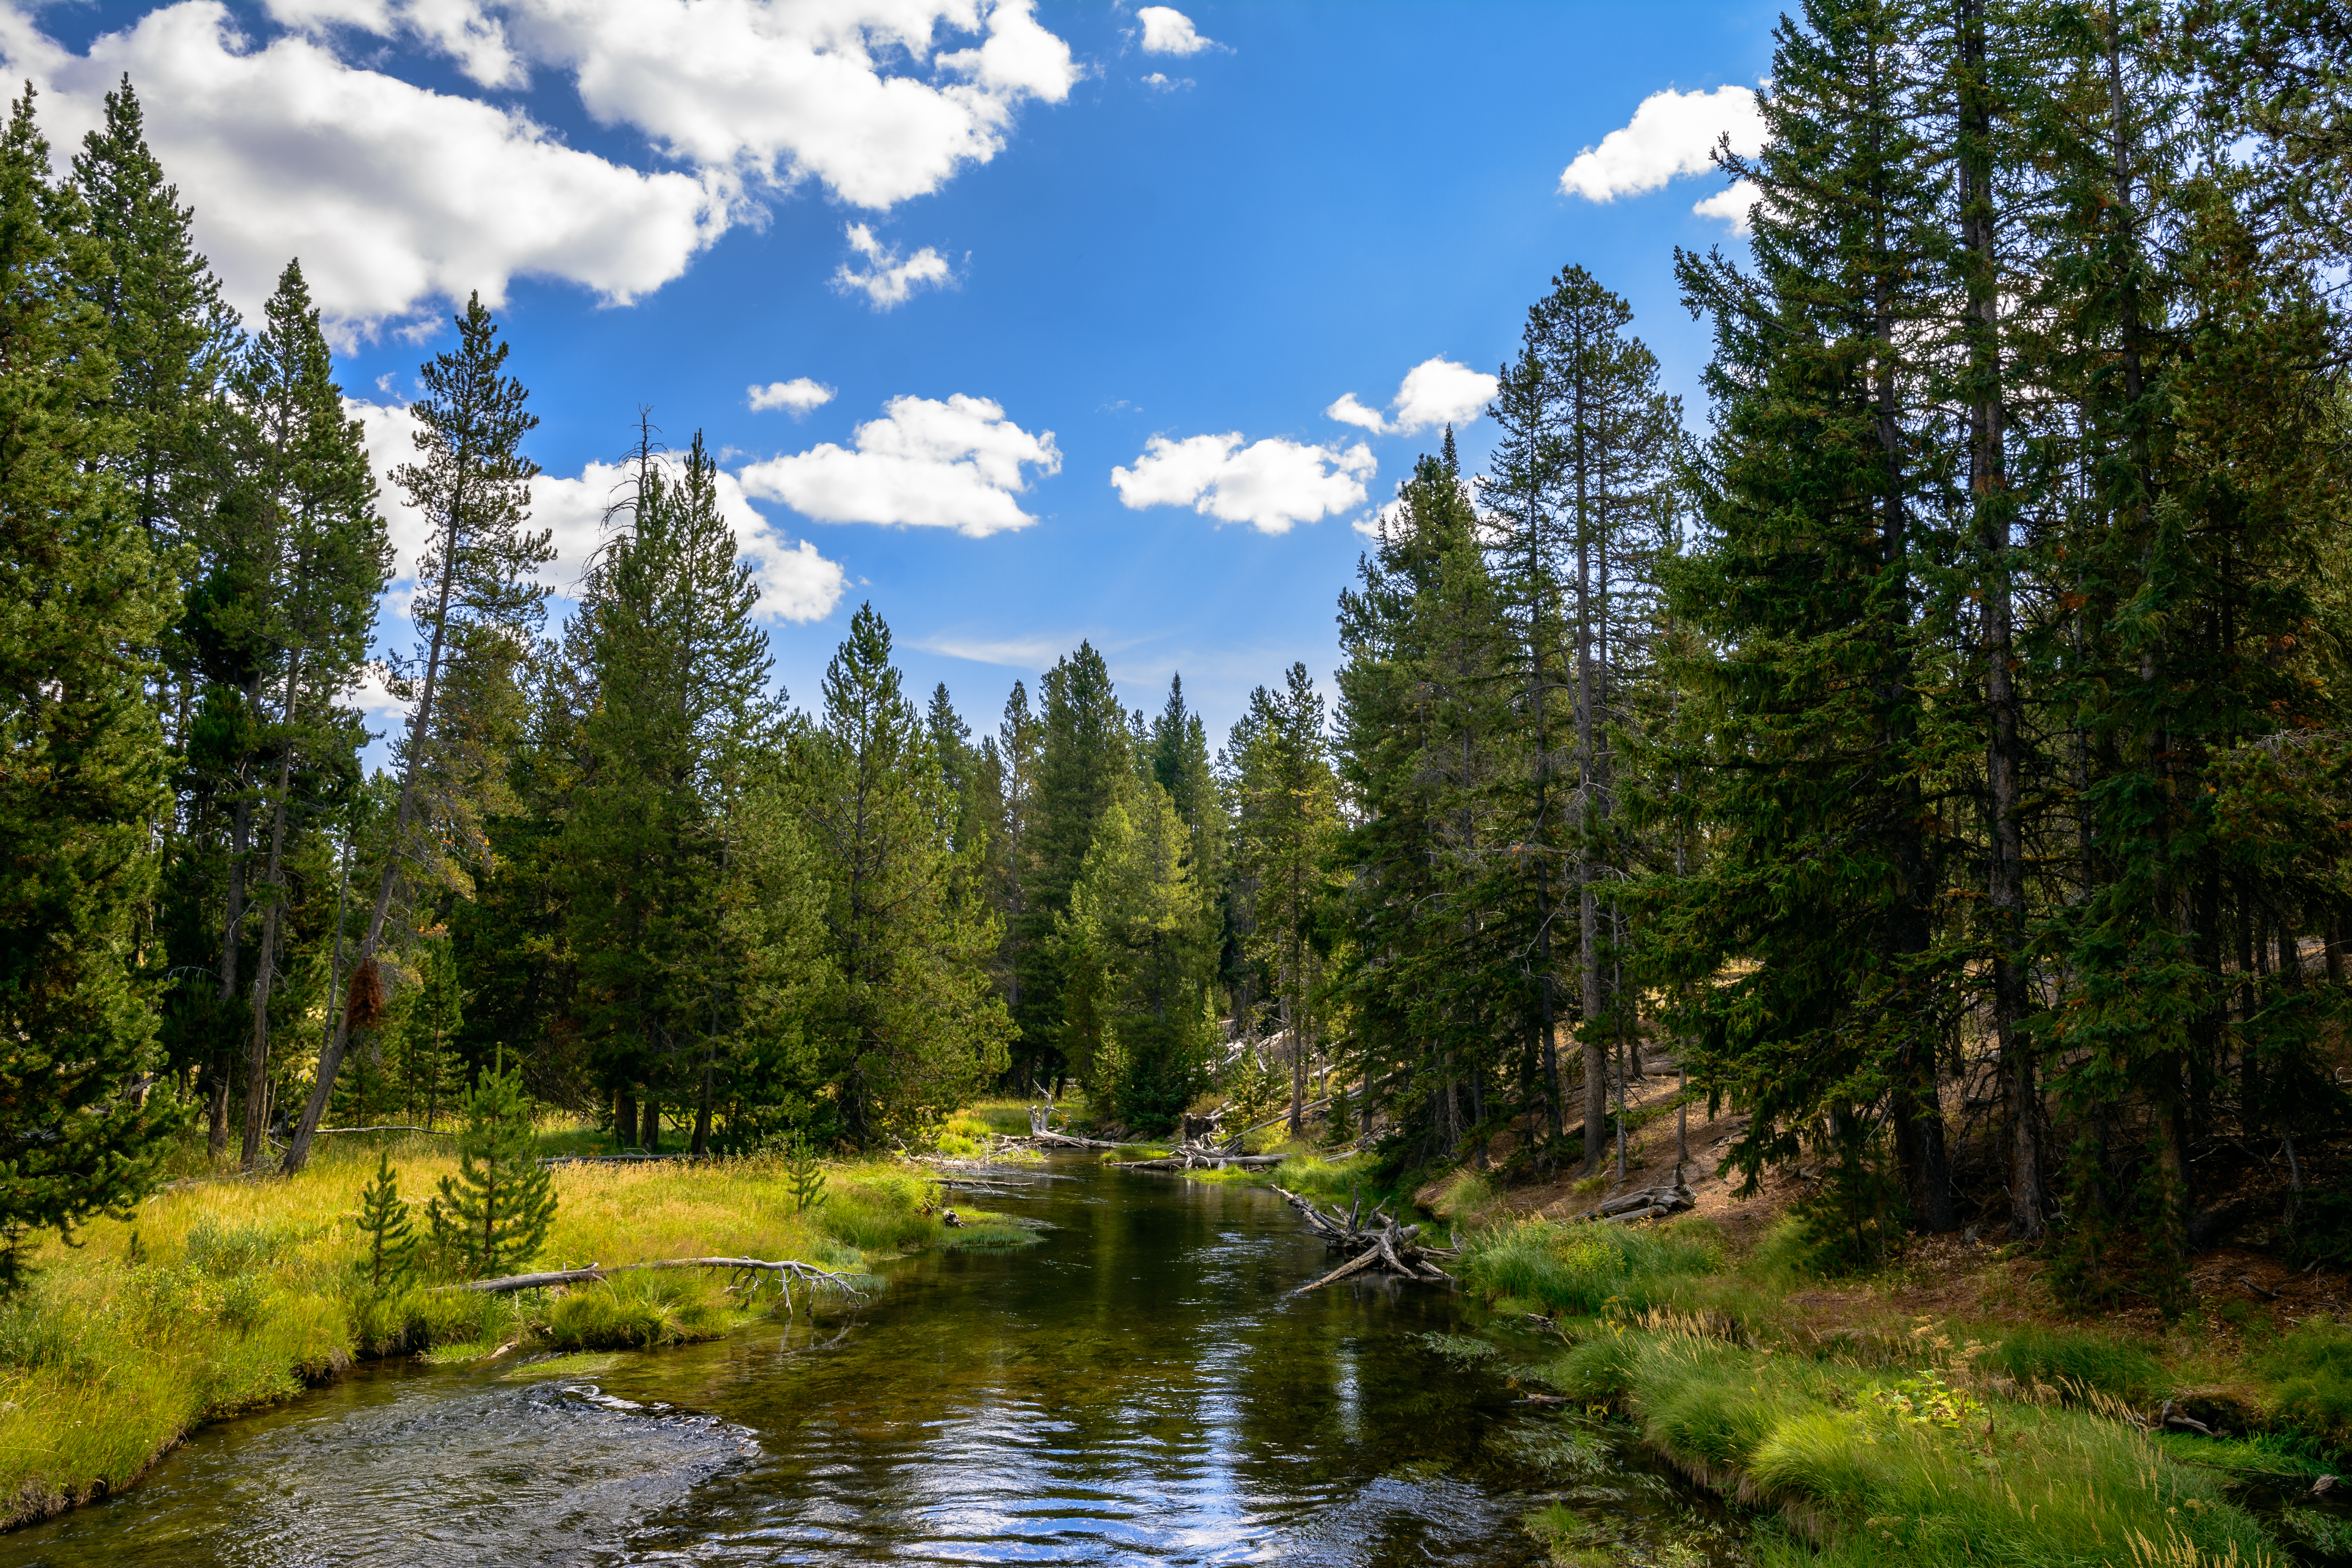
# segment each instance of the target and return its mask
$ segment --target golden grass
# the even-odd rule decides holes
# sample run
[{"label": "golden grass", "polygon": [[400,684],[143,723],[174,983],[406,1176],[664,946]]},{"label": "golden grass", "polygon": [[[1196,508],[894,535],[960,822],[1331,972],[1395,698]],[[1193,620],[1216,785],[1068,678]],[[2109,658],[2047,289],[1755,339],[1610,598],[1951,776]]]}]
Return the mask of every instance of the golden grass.
[{"label": "golden grass", "polygon": [[[415,1211],[456,1165],[450,1140],[416,1136],[390,1141],[338,1140],[293,1179],[196,1178],[156,1193],[127,1222],[98,1221],[81,1232],[79,1248],[45,1247],[32,1286],[0,1310],[0,1523],[40,1517],[130,1482],[196,1424],[290,1397],[362,1355],[407,1349],[463,1360],[546,1331],[547,1302],[415,1289],[376,1295],[357,1270],[365,1239],[356,1227],[360,1193],[385,1148]],[[939,1242],[942,1231],[928,1207],[934,1190],[923,1174],[884,1163],[828,1165],[826,1201],[799,1212],[776,1161],[754,1159],[696,1164],[569,1165],[554,1171],[559,1214],[538,1267],[611,1265],[705,1254],[798,1259],[837,1270],[861,1270],[870,1257]],[[679,1319],[701,1333],[742,1321],[711,1279],[682,1287],[706,1298]]]}]

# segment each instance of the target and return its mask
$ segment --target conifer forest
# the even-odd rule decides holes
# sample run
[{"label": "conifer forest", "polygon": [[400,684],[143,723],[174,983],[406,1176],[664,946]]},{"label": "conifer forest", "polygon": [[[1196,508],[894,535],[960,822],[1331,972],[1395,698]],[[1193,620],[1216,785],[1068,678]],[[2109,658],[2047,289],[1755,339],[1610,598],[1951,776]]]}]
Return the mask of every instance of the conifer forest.
[{"label": "conifer forest", "polygon": [[[1299,1114],[1318,1100],[1404,1167],[1488,1159],[1595,1171],[1628,1064],[1671,1047],[1697,1092],[1753,1114],[1727,1157],[1744,1174],[1803,1164],[1822,1234],[1873,1256],[1895,1234],[1979,1226],[2054,1247],[2086,1294],[2123,1267],[2165,1280],[2192,1247],[2248,1217],[2213,1204],[2252,1162],[2284,1177],[2287,1225],[2316,1248],[2347,1245],[2339,1041],[2352,927],[2347,489],[2346,23],[2331,5],[1920,8],[1821,0],[1782,26],[1763,153],[1725,162],[1754,192],[1752,258],[1678,253],[1681,294],[1716,344],[1697,416],[1667,395],[1625,303],[1572,263],[1532,303],[1490,412],[1503,433],[1487,472],[1463,472],[1450,434],[1402,486],[1338,611],[1344,660],[1329,684],[1274,669],[1229,734],[1211,734],[1176,679],[1157,712],[1123,708],[1100,652],[1080,645],[974,735],[942,689],[905,689],[881,605],[857,611],[817,693],[778,693],[706,452],[643,437],[574,616],[551,634],[528,503],[533,415],[479,302],[425,367],[415,459],[372,474],[296,261],[257,321],[224,307],[126,79],[101,132],[57,159],[21,98],[5,140],[6,774],[6,1225],[21,1239],[131,1200],[155,1142],[193,1122],[218,1158],[299,1169],[322,1121],[435,1123],[500,1051],[542,1101],[603,1117],[644,1148],[902,1142],[980,1091],[1081,1089],[1127,1129],[1161,1131],[1221,1085]],[[394,486],[436,529],[405,628],[372,624],[388,566],[382,489]],[[372,773],[351,696],[381,638],[409,717]]]}]

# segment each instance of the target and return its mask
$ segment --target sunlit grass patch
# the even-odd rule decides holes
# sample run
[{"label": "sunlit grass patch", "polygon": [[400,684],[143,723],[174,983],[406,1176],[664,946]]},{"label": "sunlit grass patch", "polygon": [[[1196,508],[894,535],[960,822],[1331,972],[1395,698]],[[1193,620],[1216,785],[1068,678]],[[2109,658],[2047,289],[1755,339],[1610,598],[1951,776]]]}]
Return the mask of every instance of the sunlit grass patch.
[{"label": "sunlit grass patch", "polygon": [[[153,1194],[127,1224],[101,1219],[84,1229],[81,1249],[45,1248],[27,1289],[0,1309],[0,1479],[1,1518],[29,1518],[128,1482],[195,1424],[290,1397],[358,1356],[421,1353],[453,1362],[476,1362],[507,1346],[667,1343],[719,1331],[740,1316],[717,1280],[685,1271],[620,1277],[664,1281],[521,1296],[444,1290],[414,1279],[373,1290],[360,1269],[359,1191],[388,1151],[405,1198],[419,1208],[455,1163],[453,1141],[415,1133],[328,1140],[307,1170],[289,1179],[189,1179]],[[866,1251],[898,1252],[940,1240],[936,1188],[923,1173],[894,1163],[828,1164],[825,1202],[803,1212],[772,1157],[701,1162],[563,1165],[553,1172],[559,1213],[536,1267],[609,1265],[702,1255],[796,1259],[834,1270],[864,1270]]]}]

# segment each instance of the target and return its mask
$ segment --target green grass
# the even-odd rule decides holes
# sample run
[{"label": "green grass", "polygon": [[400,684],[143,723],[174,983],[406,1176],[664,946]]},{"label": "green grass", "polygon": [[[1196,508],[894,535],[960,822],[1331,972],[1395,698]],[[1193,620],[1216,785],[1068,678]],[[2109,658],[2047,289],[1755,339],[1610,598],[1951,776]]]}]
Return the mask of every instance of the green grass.
[{"label": "green grass", "polygon": [[1466,1239],[1460,1275],[1467,1286],[1492,1298],[1510,1298],[1543,1313],[1591,1318],[1608,1311],[1627,1315],[1662,1306],[1693,1306],[1691,1284],[1717,1274],[1723,1261],[1722,1245],[1713,1227],[1705,1221],[1685,1220],[1659,1228],[1529,1220],[1485,1229]]},{"label": "green grass", "polygon": [[2080,1329],[2027,1326],[1999,1331],[1983,1364],[2024,1384],[2042,1384],[2063,1391],[2092,1390],[2128,1403],[2143,1403],[2159,1394],[2168,1381],[2158,1357],[2141,1345],[2104,1333]]},{"label": "green grass", "polygon": [[2266,1402],[2273,1415],[2336,1454],[2352,1451],[2352,1330],[2334,1323],[2306,1323],[2258,1352],[2252,1360],[2254,1371],[2269,1384]]},{"label": "green grass", "polygon": [[[0,1523],[42,1515],[130,1481],[196,1424],[289,1398],[360,1357],[410,1352],[473,1360],[508,1345],[592,1347],[665,1343],[713,1332],[741,1318],[718,1280],[696,1271],[650,1271],[563,1293],[517,1298],[406,1287],[372,1292],[359,1274],[358,1194],[387,1149],[409,1202],[419,1205],[455,1164],[451,1139],[412,1136],[330,1139],[309,1168],[292,1179],[197,1178],[152,1195],[128,1224],[100,1220],[82,1231],[80,1249],[44,1248],[29,1287],[0,1308]],[[862,1270],[867,1257],[939,1245],[945,1234],[929,1179],[899,1164],[831,1164],[824,1204],[800,1212],[774,1158],[567,1166],[554,1170],[559,1213],[539,1266],[610,1265],[704,1254],[798,1259],[837,1270]],[[1018,1227],[982,1226],[962,1245],[1013,1245]],[[175,1163],[201,1165],[201,1143]]]},{"label": "green grass", "polygon": [[1571,1397],[1612,1405],[1636,1422],[1647,1444],[1690,1474],[1747,1502],[1777,1508],[1794,1531],[1787,1542],[1759,1541],[1759,1562],[1813,1564],[2138,1563],[2180,1568],[2205,1563],[2283,1563],[2277,1542],[2227,1495],[2218,1474],[2176,1462],[2137,1428],[2084,1409],[1974,1396],[1931,1366],[1899,1374],[1734,1343],[1664,1321],[1648,1330],[1621,1330],[1576,1346],[1546,1373]]},{"label": "green grass", "polygon": [[[2124,1405],[2161,1398],[2171,1380],[2151,1347],[2091,1328],[1974,1326],[1899,1315],[1891,1306],[1828,1335],[1785,1298],[1802,1279],[1800,1260],[1769,1242],[1734,1264],[1709,1225],[1686,1219],[1660,1226],[1598,1226],[1534,1220],[1484,1226],[1467,1237],[1460,1271],[1466,1286],[1496,1305],[1498,1329],[1528,1310],[1554,1316],[1565,1345],[1532,1373],[1589,1413],[1613,1412],[1636,1423],[1645,1444],[1690,1475],[1741,1502],[1774,1510],[1780,1523],[1756,1536],[1759,1564],[2105,1564],[2168,1568],[2287,1562],[2278,1539],[2227,1495],[2234,1473],[2309,1473],[2311,1446],[2280,1435],[2227,1444],[2150,1435],[2119,1417]],[[2306,1328],[2266,1351],[2277,1408],[2308,1429],[2324,1426],[2352,1390],[2352,1331]],[[1560,1562],[1585,1562],[1594,1549],[1564,1521],[1530,1515],[1529,1527]],[[2315,1513],[2278,1526],[2297,1538],[2336,1528]],[[1475,1207],[1481,1193],[1457,1180],[1439,1201]]]},{"label": "green grass", "polygon": [[540,1329],[547,1343],[559,1350],[576,1352],[650,1348],[718,1337],[733,1326],[737,1316],[714,1294],[710,1282],[692,1278],[688,1270],[648,1270],[625,1274],[562,1293],[547,1309]]}]

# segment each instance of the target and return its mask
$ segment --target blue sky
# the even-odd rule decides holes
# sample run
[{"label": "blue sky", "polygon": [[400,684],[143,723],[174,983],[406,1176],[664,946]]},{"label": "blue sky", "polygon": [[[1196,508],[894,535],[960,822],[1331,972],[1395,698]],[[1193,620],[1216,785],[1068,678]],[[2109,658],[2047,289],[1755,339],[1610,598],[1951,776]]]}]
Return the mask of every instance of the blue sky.
[{"label": "blue sky", "polygon": [[[645,0],[607,7],[547,0],[285,0],[239,8],[188,0],[171,7],[0,7],[0,53],[42,87],[44,120],[62,153],[125,68],[233,298],[252,310],[287,254],[299,250],[335,326],[343,381],[382,455],[397,456],[416,363],[446,343],[449,300],[476,287],[495,300],[537,413],[541,512],[567,549],[550,581],[569,584],[642,405],[675,447],[700,428],[742,486],[730,502],[765,584],[778,678],[804,704],[856,605],[875,603],[919,691],[943,679],[973,724],[992,728],[1007,689],[1087,636],[1106,652],[1129,703],[1156,710],[1174,669],[1220,735],[1256,685],[1300,658],[1323,680],[1337,658],[1332,605],[1367,542],[1357,530],[1439,435],[1413,420],[1475,407],[1475,380],[1511,354],[1526,308],[1561,266],[1580,262],[1627,298],[1696,426],[1705,336],[1675,300],[1673,247],[1739,244],[1730,220],[1693,212],[1726,184],[1698,163],[1718,131],[1748,135],[1754,87],[1768,68],[1775,8],[1750,5],[1189,4],[1171,8],[943,0]],[[754,409],[749,390],[800,383],[782,405]],[[1465,464],[1484,458],[1487,424],[1462,428]],[[1346,394],[1372,412],[1349,425],[1326,412]]]}]

